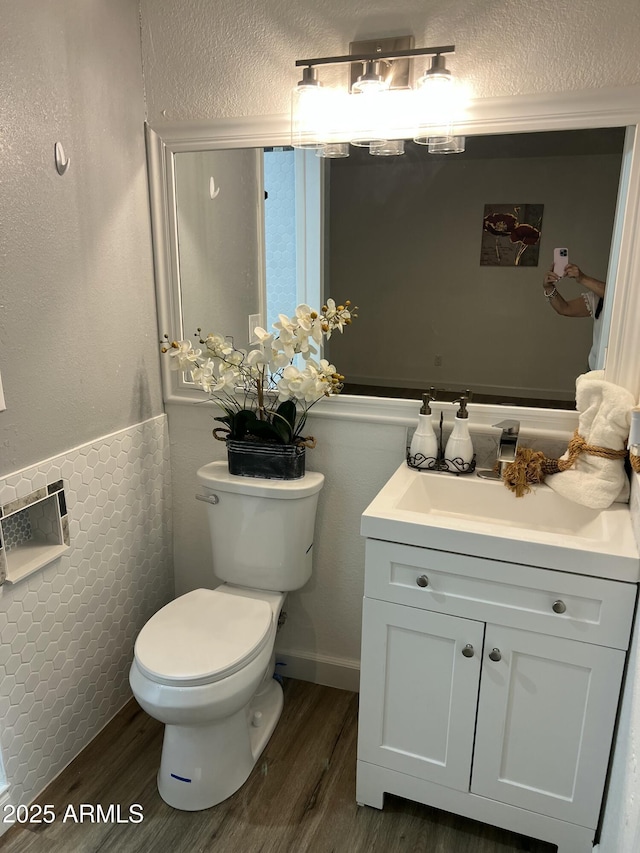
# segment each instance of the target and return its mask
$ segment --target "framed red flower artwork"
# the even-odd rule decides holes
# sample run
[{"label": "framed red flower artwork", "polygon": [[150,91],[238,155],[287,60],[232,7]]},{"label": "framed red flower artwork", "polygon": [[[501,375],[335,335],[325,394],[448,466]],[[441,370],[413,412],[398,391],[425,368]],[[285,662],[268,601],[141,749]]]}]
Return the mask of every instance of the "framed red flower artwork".
[{"label": "framed red flower artwork", "polygon": [[505,266],[537,266],[539,261],[539,252],[544,204],[487,204],[484,209],[483,226],[480,259],[480,265]]}]

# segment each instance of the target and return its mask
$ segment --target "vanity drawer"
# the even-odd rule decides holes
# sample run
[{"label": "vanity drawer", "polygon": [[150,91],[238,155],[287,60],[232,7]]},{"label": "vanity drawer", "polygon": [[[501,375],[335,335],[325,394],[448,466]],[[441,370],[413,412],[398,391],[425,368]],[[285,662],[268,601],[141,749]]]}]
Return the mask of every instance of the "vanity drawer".
[{"label": "vanity drawer", "polygon": [[366,547],[365,596],[419,608],[621,649],[628,648],[636,595],[636,584],[608,580],[399,544],[368,539]]}]

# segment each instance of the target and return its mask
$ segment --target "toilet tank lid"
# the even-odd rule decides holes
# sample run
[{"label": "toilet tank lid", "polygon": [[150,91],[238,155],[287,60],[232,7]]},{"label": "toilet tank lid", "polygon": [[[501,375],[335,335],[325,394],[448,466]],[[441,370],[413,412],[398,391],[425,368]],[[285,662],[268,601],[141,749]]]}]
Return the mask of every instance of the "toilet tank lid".
[{"label": "toilet tank lid", "polygon": [[146,676],[158,683],[185,686],[194,686],[213,682],[233,674],[257,656],[268,642],[273,616],[272,608],[267,601],[238,595],[230,595],[221,590],[197,589],[181,596],[168,604],[155,614],[142,629],[136,641],[134,654],[139,667]]},{"label": "toilet tank lid", "polygon": [[197,471],[197,477],[199,482],[208,488],[224,492],[230,492],[261,497],[270,497],[284,499],[294,499],[311,495],[320,491],[324,482],[324,475],[318,472],[306,472],[303,477],[293,480],[283,480],[246,477],[229,474],[227,461],[219,461],[206,464]]}]

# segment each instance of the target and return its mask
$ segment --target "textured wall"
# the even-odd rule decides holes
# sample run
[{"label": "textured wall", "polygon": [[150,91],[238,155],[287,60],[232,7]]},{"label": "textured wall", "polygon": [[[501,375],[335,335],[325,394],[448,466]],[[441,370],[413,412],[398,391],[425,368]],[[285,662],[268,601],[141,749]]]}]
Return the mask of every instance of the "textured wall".
[{"label": "textured wall", "polygon": [[63,480],[69,521],[70,550],[55,561],[16,584],[0,586],[0,739],[12,804],[28,803],[70,762],[131,696],[128,680],[135,637],[149,617],[171,598],[173,592],[171,538],[169,455],[166,417],[161,415],[0,479],[0,505],[24,497],[44,485]]},{"label": "textured wall", "polygon": [[[0,412],[0,471],[2,494],[23,494],[30,481],[51,472],[65,480],[72,522],[71,550],[42,571],[0,592],[0,725],[2,746],[12,802],[29,802],[129,698],[127,675],[135,632],[170,593],[171,554],[166,506],[166,427],[162,409],[143,126],[144,112],[138,0],[1,0],[0,185],[0,366],[8,410]],[[54,168],[54,142],[61,141],[71,165],[63,177]],[[150,426],[130,427],[154,417]]]},{"label": "textured wall", "polygon": [[[2,27],[0,65],[3,93],[0,102],[0,208],[4,224],[0,230],[0,365],[8,411],[0,412],[0,475],[162,412],[143,129],[144,109],[137,0],[0,0]],[[54,142],[60,141],[71,161],[63,178],[54,169]]]},{"label": "textured wall", "polygon": [[295,59],[346,54],[350,40],[413,33],[417,46],[456,44],[456,55],[451,66],[479,97],[629,85],[640,81],[637,47],[640,30],[640,7],[635,0],[615,0],[606,4],[592,0],[496,0],[490,3],[485,0],[397,0],[322,0],[271,0],[267,3],[244,0],[141,0],[144,70],[150,123],[161,121],[164,110],[171,120],[285,113],[289,110],[289,92],[301,75],[295,67]]}]

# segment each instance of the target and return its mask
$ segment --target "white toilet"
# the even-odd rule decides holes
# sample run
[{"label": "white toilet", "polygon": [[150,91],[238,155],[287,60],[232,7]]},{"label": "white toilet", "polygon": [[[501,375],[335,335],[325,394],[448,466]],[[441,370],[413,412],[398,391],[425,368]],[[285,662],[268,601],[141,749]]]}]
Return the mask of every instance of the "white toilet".
[{"label": "white toilet", "polygon": [[198,589],[177,598],[157,612],[142,629],[136,641],[129,683],[139,704],[151,716],[166,724],[158,785],[161,796],[171,807],[192,811],[206,809],[226,799],[243,785],[277,724],[283,705],[282,687],[273,677],[275,662],[274,645],[279,616],[287,591],[301,588],[311,576],[312,550],[318,495],[325,479],[321,473],[309,472],[297,480],[256,479],[228,474],[227,462],[213,462],[196,472],[207,506],[213,551],[213,571],[223,584],[215,589]]}]

